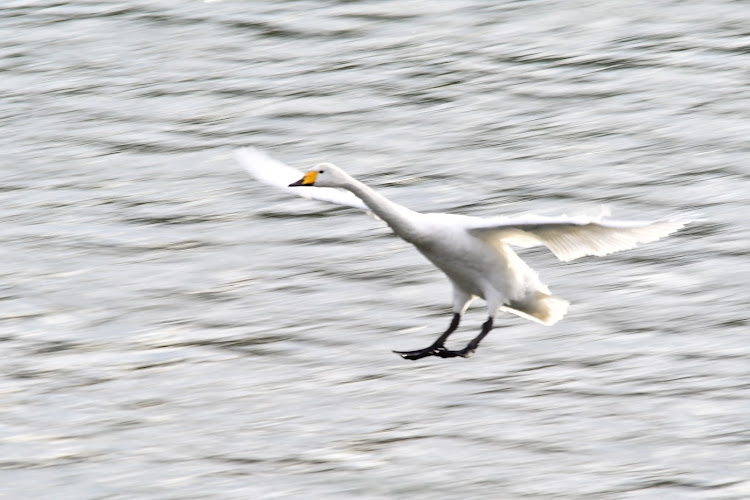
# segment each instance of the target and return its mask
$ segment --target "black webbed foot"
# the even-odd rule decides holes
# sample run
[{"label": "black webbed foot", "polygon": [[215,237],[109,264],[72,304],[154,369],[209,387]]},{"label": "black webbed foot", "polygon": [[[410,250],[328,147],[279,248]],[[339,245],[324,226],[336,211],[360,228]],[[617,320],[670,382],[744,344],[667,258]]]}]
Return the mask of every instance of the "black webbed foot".
[{"label": "black webbed foot", "polygon": [[439,356],[444,357],[446,356],[441,356],[440,352],[448,352],[443,345],[432,345],[428,347],[423,349],[410,351],[392,351],[402,357],[402,358],[410,360],[415,360],[430,356]]},{"label": "black webbed foot", "polygon": [[493,317],[489,317],[487,321],[482,325],[482,329],[479,335],[470,342],[464,349],[458,350],[449,350],[444,347],[444,343],[448,337],[458,326],[460,319],[460,313],[454,313],[454,317],[448,330],[444,333],[431,345],[425,349],[410,351],[392,351],[405,359],[415,360],[430,356],[435,356],[443,358],[448,358],[459,357],[468,358],[474,353],[482,339],[489,333],[493,326]]},{"label": "black webbed foot", "polygon": [[449,350],[442,346],[437,346],[433,345],[423,349],[411,351],[392,351],[402,357],[402,358],[410,360],[416,360],[431,356],[435,356],[443,358],[461,357],[468,358],[474,351],[474,349],[465,348],[461,350]]},{"label": "black webbed foot", "polygon": [[469,358],[473,354],[474,350],[467,347],[461,350],[448,350],[444,349],[440,351],[433,354],[442,358],[447,358],[458,357]]}]

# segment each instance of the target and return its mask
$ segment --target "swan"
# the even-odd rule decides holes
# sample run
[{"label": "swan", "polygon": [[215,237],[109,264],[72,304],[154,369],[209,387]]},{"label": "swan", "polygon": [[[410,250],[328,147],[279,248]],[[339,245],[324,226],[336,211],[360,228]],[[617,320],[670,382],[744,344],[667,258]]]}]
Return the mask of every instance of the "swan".
[{"label": "swan", "polygon": [[[393,351],[404,359],[415,360],[431,356],[445,358],[470,357],[491,330],[499,311],[508,312],[545,325],[553,325],[566,314],[570,302],[553,295],[537,274],[512,250],[511,245],[522,247],[544,245],[563,262],[586,256],[601,256],[635,247],[639,244],[657,240],[682,228],[689,222],[675,219],[652,221],[630,221],[604,220],[600,217],[572,216],[545,217],[533,215],[485,218],[441,213],[420,213],[393,202],[331,163],[320,163],[305,173],[286,165],[257,149],[243,148],[235,152],[236,159],[254,177],[262,182],[301,196],[370,211],[385,222],[398,236],[412,245],[447,276],[452,285],[452,317],[448,329],[426,348],[407,351]],[[458,327],[463,314],[476,298],[485,300],[488,316],[479,333],[461,350],[448,350],[445,345],[446,340]]]}]

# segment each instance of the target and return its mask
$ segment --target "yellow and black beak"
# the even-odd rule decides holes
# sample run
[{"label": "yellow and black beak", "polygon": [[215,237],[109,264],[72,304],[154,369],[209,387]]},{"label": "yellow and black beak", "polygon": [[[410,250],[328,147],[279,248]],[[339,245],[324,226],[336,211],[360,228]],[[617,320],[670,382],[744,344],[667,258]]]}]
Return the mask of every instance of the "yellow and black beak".
[{"label": "yellow and black beak", "polygon": [[317,175],[317,171],[308,171],[303,177],[303,178],[295,182],[290,184],[289,187],[300,186],[313,186]]}]

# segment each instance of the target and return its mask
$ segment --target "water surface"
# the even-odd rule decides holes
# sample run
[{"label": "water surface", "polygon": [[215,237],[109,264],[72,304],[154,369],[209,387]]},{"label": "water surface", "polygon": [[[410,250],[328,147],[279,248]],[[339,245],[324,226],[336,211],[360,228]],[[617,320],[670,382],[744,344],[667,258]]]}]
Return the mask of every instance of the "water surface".
[{"label": "water surface", "polygon": [[[0,60],[0,220],[0,348],[1,352],[0,497],[11,499],[317,498],[744,499],[750,497],[750,351],[747,330],[750,92],[747,69],[750,12],[742,2],[524,2],[442,1],[335,2],[330,0],[286,2],[32,2],[11,0],[2,6]],[[379,222],[359,212],[284,195],[251,181],[232,159],[231,150],[249,144],[297,166],[332,160],[388,196],[415,209],[477,215],[595,213],[604,205],[619,218],[698,217],[699,222],[663,241],[611,256],[561,263],[541,248],[522,252],[555,294],[573,302],[567,318],[550,329],[506,314],[472,359],[403,361],[390,350],[425,347],[450,321],[450,288],[445,278]],[[460,346],[478,332],[485,314],[479,303],[468,312],[451,345]]]}]

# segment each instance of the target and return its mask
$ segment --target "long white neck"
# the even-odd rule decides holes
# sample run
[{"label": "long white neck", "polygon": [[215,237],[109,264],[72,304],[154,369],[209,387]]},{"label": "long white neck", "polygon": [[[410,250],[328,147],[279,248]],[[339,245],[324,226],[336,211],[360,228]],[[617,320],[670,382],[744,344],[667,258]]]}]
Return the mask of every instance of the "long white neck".
[{"label": "long white neck", "polygon": [[371,211],[389,225],[397,235],[407,241],[412,242],[419,238],[421,232],[419,222],[422,217],[421,213],[413,211],[403,206],[393,202],[366,185],[349,176],[348,182],[342,187],[350,191],[358,197],[369,207]]}]

